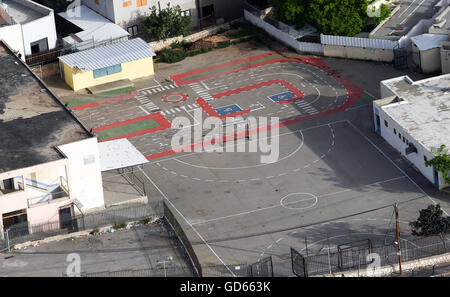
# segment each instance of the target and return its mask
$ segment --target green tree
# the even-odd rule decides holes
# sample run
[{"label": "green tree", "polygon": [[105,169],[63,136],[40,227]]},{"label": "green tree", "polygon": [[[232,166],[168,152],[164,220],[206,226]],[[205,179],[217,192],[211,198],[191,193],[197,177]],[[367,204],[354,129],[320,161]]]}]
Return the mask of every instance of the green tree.
[{"label": "green tree", "polygon": [[449,170],[450,172],[450,155],[449,155],[444,152],[446,148],[446,145],[442,145],[437,149],[432,149],[432,153],[434,154],[434,158],[429,160],[425,162],[425,166],[433,166],[435,170],[442,173],[446,182],[446,183],[450,183]]},{"label": "green tree", "polygon": [[309,1],[303,0],[269,0],[269,2],[273,4],[275,9],[275,15],[277,19],[281,21],[294,22],[297,27],[302,27],[305,23],[305,15],[304,17],[305,9]]},{"label": "green tree", "polygon": [[369,2],[366,0],[268,0],[274,4],[276,17],[283,21],[292,21],[298,24],[302,24],[306,22],[310,23],[318,28],[321,33],[333,35],[353,36],[361,32],[361,29],[367,25],[368,18],[367,9]]},{"label": "green tree", "polygon": [[380,13],[379,17],[375,17],[373,18],[373,22],[378,25],[379,24],[384,20],[390,16],[391,15],[391,11],[389,7],[384,4],[383,3],[380,7]]},{"label": "green tree", "polygon": [[435,205],[430,205],[425,209],[420,210],[419,217],[416,221],[410,222],[409,224],[413,229],[411,234],[418,236],[427,236],[445,233],[450,231],[450,217],[444,216],[439,204]]},{"label": "green tree", "polygon": [[361,32],[361,29],[366,26],[368,18],[367,11],[368,2],[365,0],[316,0],[310,2],[307,12],[307,21],[317,26],[320,31],[325,34],[347,36],[353,36]]},{"label": "green tree", "polygon": [[177,36],[189,34],[190,30],[191,16],[182,16],[182,11],[180,6],[171,6],[169,2],[166,9],[159,10],[155,5],[150,9],[151,11],[150,15],[142,19],[142,24],[144,25],[145,33],[146,37],[152,40],[159,40]]}]

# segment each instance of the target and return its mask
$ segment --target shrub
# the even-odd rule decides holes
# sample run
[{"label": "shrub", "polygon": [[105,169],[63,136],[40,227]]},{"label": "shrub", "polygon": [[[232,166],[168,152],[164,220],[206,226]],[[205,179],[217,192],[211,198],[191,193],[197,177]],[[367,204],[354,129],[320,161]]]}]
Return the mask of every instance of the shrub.
[{"label": "shrub", "polygon": [[170,46],[170,48],[175,49],[182,48],[186,48],[188,47],[190,43],[184,40],[183,40],[179,42],[177,41],[173,42]]},{"label": "shrub", "polygon": [[117,222],[119,223],[115,223],[113,226],[113,229],[117,229],[116,230],[124,228],[128,225],[127,222]]},{"label": "shrub", "polygon": [[145,29],[144,33],[148,39],[156,39],[158,40],[165,39],[176,36],[185,35],[190,32],[190,27],[191,17],[183,14],[180,6],[179,5],[172,7],[169,2],[165,9],[160,9],[153,5],[150,11],[150,15],[142,19],[142,23]]},{"label": "shrub", "polygon": [[143,225],[148,224],[149,224],[151,219],[149,218],[144,218],[146,219],[142,219],[137,223],[141,224],[145,224]]},{"label": "shrub", "polygon": [[180,49],[172,50],[174,49],[162,49],[157,55],[157,62],[174,63],[178,62],[186,58],[186,53],[184,50]]},{"label": "shrub", "polygon": [[219,42],[216,46],[216,48],[225,48],[231,45],[231,42],[227,40],[228,41],[223,41]]}]

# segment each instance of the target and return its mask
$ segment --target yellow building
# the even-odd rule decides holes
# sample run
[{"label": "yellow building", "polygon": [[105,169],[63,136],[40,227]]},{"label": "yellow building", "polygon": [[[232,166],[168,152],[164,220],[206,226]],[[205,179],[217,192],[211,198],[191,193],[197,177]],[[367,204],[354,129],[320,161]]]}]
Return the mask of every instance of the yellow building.
[{"label": "yellow building", "polygon": [[140,38],[130,40],[82,51],[59,57],[60,72],[62,78],[74,91],[120,80],[127,79],[131,80],[147,76],[154,74],[153,59],[155,55],[151,48],[145,41]]}]

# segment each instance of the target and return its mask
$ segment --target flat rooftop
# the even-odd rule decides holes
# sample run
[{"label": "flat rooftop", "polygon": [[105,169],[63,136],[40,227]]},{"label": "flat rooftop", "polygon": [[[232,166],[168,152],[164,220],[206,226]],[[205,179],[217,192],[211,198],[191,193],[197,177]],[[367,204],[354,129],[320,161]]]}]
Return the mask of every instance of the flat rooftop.
[{"label": "flat rooftop", "polygon": [[61,106],[45,87],[22,63],[17,57],[10,53],[4,44],[0,41],[0,87],[0,137],[1,141],[0,152],[0,172],[6,172],[12,170],[31,166],[60,159],[63,157],[54,147],[77,141],[91,137],[88,133],[63,106]]},{"label": "flat rooftop", "polygon": [[43,17],[47,15],[42,12],[32,8],[29,6],[23,4],[19,2],[27,3],[25,1],[15,0],[17,1],[11,0],[3,0],[1,1],[8,6],[7,11],[10,16],[12,16],[14,20],[18,23],[22,24],[30,22]]},{"label": "flat rooftop", "polygon": [[80,11],[80,15],[73,15],[66,12],[62,12],[58,14],[60,16],[83,30],[84,31],[74,34],[76,39],[71,36],[64,37],[64,41],[70,44],[73,44],[82,41],[101,41],[126,37],[130,35],[127,31],[89,8],[83,5],[79,6]]},{"label": "flat rooftop", "polygon": [[397,103],[388,104],[381,107],[388,115],[396,121],[413,137],[428,149],[436,148],[443,144],[450,148],[450,74],[439,76],[414,82],[407,76],[386,80],[381,82],[392,91],[395,95],[404,100]]},{"label": "flat rooftop", "polygon": [[[416,0],[400,1],[395,1],[400,7],[395,14],[391,15],[390,19],[377,30],[370,38],[381,39],[398,40],[405,35],[422,19],[431,19],[436,13],[436,7],[442,0]],[[405,29],[398,29],[397,25],[403,26]]]}]

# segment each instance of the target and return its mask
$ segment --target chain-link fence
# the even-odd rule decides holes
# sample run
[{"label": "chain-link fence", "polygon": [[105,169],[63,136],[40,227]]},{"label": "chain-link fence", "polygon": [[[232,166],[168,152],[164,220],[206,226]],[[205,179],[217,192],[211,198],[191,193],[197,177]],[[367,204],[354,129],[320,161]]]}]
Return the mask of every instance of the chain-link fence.
[{"label": "chain-link fence", "polygon": [[273,277],[273,268],[272,257],[267,257],[263,259],[262,259],[255,263],[254,263],[249,266],[249,270],[250,276],[255,277]]},{"label": "chain-link fence", "polygon": [[249,266],[246,264],[236,264],[234,265],[210,265],[212,266],[206,265],[202,266],[202,277],[250,277]]},{"label": "chain-link fence", "polygon": [[[398,247],[395,242],[391,244],[371,247],[371,244],[354,248],[346,248],[328,249],[326,253],[305,257],[299,252],[291,247],[291,260],[293,273],[297,276],[304,277],[313,275],[342,273],[343,271],[366,269],[370,264],[376,264],[380,267],[398,264],[399,258]],[[401,257],[403,262],[419,259],[442,254],[450,252],[450,234],[419,238],[412,240],[404,240],[400,243]]]},{"label": "chain-link fence", "polygon": [[48,222],[41,224],[33,225],[26,223],[12,225],[8,230],[10,246],[28,241],[32,241],[41,240],[47,237],[102,227],[102,226],[111,225],[144,219],[154,216],[159,216],[163,215],[161,201],[144,204],[137,204],[118,206],[105,209],[101,211],[84,214],[80,214],[61,221],[53,222]]},{"label": "chain-link fence", "polygon": [[164,217],[166,221],[177,237],[182,245],[185,255],[189,260],[189,261],[193,266],[196,272],[197,276],[202,276],[202,267],[192,246],[182,227],[181,226],[166,203],[163,203],[163,209]]},{"label": "chain-link fence", "polygon": [[81,273],[81,277],[192,277],[192,273],[190,273],[189,267],[172,266],[168,266],[166,267],[162,267],[154,269],[127,270],[113,271],[107,271],[88,273]]}]

